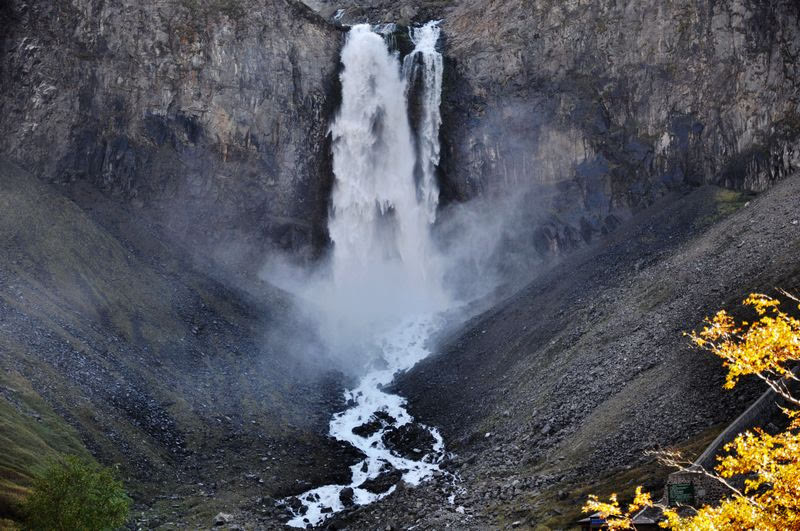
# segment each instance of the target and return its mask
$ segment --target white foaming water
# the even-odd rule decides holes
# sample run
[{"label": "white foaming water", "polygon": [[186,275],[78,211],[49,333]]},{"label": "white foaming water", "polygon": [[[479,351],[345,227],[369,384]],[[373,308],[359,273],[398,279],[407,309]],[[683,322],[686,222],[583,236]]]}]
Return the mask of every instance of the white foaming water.
[{"label": "white foaming water", "polygon": [[439,192],[435,172],[440,160],[439,130],[441,125],[440,105],[443,76],[443,57],[435,48],[440,36],[439,22],[435,21],[418,28],[413,28],[410,34],[415,46],[414,50],[404,58],[403,70],[408,85],[419,76],[422,85],[421,104],[422,108],[417,134],[418,138],[417,155],[422,174],[419,184],[419,190],[429,221],[434,223],[438,204]]},{"label": "white foaming water", "polygon": [[[383,436],[388,430],[409,424],[414,421],[405,409],[405,401],[402,397],[384,392],[380,389],[389,384],[397,373],[410,368],[429,354],[424,342],[439,324],[430,316],[408,320],[385,338],[382,347],[386,367],[367,374],[355,389],[346,392],[345,398],[354,406],[334,416],[330,424],[330,435],[339,440],[347,442],[364,453],[366,458],[351,467],[352,479],[348,485],[326,485],[297,496],[303,503],[305,511],[297,513],[287,524],[294,527],[306,527],[309,523],[316,526],[332,514],[345,508],[340,498],[342,490],[349,487],[353,489],[353,500],[355,505],[362,505],[374,502],[394,492],[394,486],[385,492],[376,494],[360,487],[368,480],[378,477],[388,466],[403,473],[402,480],[414,486],[439,469],[437,464],[444,457],[444,446],[442,438],[436,429],[422,425],[418,426],[429,431],[434,441],[431,449],[418,460],[408,459],[393,452],[384,444]],[[396,421],[391,424],[383,423],[383,427],[368,436],[357,435],[352,430],[374,419],[373,415],[377,412],[387,414]]]},{"label": "white foaming water", "polygon": [[[364,488],[364,482],[393,470],[401,472],[404,482],[414,486],[436,471],[445,451],[441,435],[434,429],[416,423],[416,433],[430,432],[432,446],[414,450],[417,459],[407,458],[387,447],[383,437],[387,432],[415,422],[405,409],[405,398],[382,391],[398,372],[407,370],[429,354],[425,342],[439,324],[436,314],[450,305],[442,287],[441,261],[429,236],[439,199],[434,173],[439,159],[438,133],[441,121],[439,111],[442,71],[441,55],[434,49],[440,32],[435,22],[411,31],[415,48],[402,70],[397,53],[391,53],[379,31],[390,31],[387,26],[374,30],[365,24],[351,27],[342,54],[342,106],[332,127],[335,183],[328,229],[333,243],[331,282],[305,289],[322,314],[323,335],[336,347],[367,354],[371,348],[377,350],[380,368],[368,371],[356,388],[344,394],[350,408],[332,417],[329,434],[361,450],[367,458],[351,467],[352,476],[349,485],[326,485],[297,496],[303,506],[287,524],[296,527],[318,524],[334,513],[345,509],[339,494],[346,488],[352,488],[355,505],[369,504],[393,492],[395,487],[377,495]],[[407,83],[414,68],[422,68],[422,115],[416,145],[408,118]],[[418,160],[422,175],[414,178]],[[374,430],[364,429],[370,422]]]},{"label": "white foaming water", "polygon": [[[397,54],[390,52],[383,38],[367,25],[357,25],[350,30],[341,57],[344,69],[341,75],[342,101],[340,112],[332,126],[335,183],[328,229],[333,242],[332,279],[327,295],[317,296],[327,314],[342,317],[330,323],[331,336],[357,337],[366,326],[373,330],[385,329],[387,323],[395,324],[399,317],[440,310],[448,303],[441,286],[441,261],[431,242],[430,226],[434,219],[438,195],[432,168],[418,188],[414,178],[416,152],[407,110],[406,78],[402,75]],[[419,44],[433,49],[428,36]],[[429,89],[437,91],[442,87],[433,83]],[[342,315],[342,306],[347,307],[347,315]],[[432,103],[438,99],[425,95]],[[429,155],[425,167],[431,166]]]}]

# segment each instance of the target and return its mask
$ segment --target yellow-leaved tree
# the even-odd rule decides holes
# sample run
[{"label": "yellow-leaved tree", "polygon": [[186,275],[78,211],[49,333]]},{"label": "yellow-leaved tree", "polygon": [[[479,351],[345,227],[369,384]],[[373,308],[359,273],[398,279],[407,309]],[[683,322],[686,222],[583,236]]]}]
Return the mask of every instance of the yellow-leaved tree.
[{"label": "yellow-leaved tree", "polygon": [[[764,294],[752,294],[742,303],[756,311],[756,321],[737,323],[724,309],[708,320],[702,332],[689,334],[694,344],[719,356],[728,370],[725,388],[733,388],[742,375],[755,375],[764,381],[774,392],[785,400],[787,405],[783,410],[788,417],[788,428],[774,436],[758,428],[742,433],[724,447],[726,454],[719,458],[715,471],[700,471],[725,485],[730,495],[718,503],[687,511],[655,503],[649,494],[637,487],[634,501],[624,511],[614,494],[606,503],[591,495],[583,510],[589,512],[599,512],[611,529],[635,529],[631,518],[643,507],[658,507],[666,518],[659,524],[666,528],[689,530],[751,529],[774,530],[800,529],[800,401],[790,392],[791,383],[799,381],[792,370],[800,359],[800,321],[781,311],[779,301]],[[662,461],[684,469],[676,453],[661,454]],[[736,477],[744,477],[744,488],[737,488],[731,480]],[[800,302],[797,298],[783,292],[790,300]]]}]

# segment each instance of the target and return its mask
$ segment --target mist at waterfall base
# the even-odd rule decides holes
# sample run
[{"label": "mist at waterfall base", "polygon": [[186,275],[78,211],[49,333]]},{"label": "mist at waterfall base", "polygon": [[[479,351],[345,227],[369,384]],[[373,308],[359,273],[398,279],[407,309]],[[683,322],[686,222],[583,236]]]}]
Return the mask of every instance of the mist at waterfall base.
[{"label": "mist at waterfall base", "polygon": [[[391,49],[381,31],[397,31],[392,25],[376,29],[363,24],[350,28],[341,56],[342,105],[331,126],[334,180],[328,224],[332,246],[328,258],[312,268],[293,267],[289,259],[274,258],[264,268],[262,277],[296,295],[307,322],[315,324],[314,334],[325,343],[330,362],[327,368],[340,370],[360,378],[357,385],[345,393],[347,409],[332,416],[329,435],[360,450],[365,458],[351,467],[350,484],[324,485],[285,500],[292,515],[289,526],[317,525],[349,504],[363,505],[390,495],[400,477],[406,484],[416,485],[437,471],[445,452],[445,444],[437,429],[417,423],[405,408],[405,399],[384,391],[398,372],[405,371],[430,354],[430,338],[454,315],[464,314],[463,303],[487,293],[495,284],[492,262],[503,224],[491,220],[491,215],[472,216],[470,209],[449,208],[447,219],[440,219],[438,182],[440,110],[444,63],[437,47],[440,31],[436,22],[408,30],[414,49],[404,58]],[[409,449],[397,445],[409,438],[414,441]],[[387,476],[393,485],[385,489]]]},{"label": "mist at waterfall base", "polygon": [[[335,179],[328,228],[333,245],[328,258],[312,268],[297,268],[281,257],[274,258],[263,268],[262,277],[298,296],[309,319],[316,323],[333,359],[347,372],[361,372],[376,350],[373,341],[396,326],[399,321],[410,316],[435,314],[452,306],[457,297],[443,287],[447,261],[432,242],[431,231],[438,207],[438,190],[435,173],[439,155],[439,107],[443,67],[441,57],[435,48],[439,33],[438,25],[430,24],[412,31],[415,49],[401,62],[397,53],[390,51],[382,35],[363,24],[350,29],[341,57],[342,106],[331,127]],[[408,114],[409,79],[419,84],[421,104],[415,136]]]},{"label": "mist at waterfall base", "polygon": [[500,283],[508,280],[498,262],[497,248],[509,232],[509,212],[517,211],[511,201],[472,202],[440,209],[436,172],[439,161],[439,136],[443,62],[437,48],[439,25],[429,24],[412,30],[413,51],[403,58],[389,47],[382,34],[366,25],[351,27],[341,57],[342,104],[331,126],[334,178],[328,227],[332,245],[328,255],[311,266],[300,266],[289,256],[273,252],[262,269],[261,278],[297,296],[305,322],[313,323],[320,338],[327,344],[328,356],[337,369],[354,374],[363,373],[376,349],[372,340],[391,329],[405,317],[449,311],[452,317],[469,301],[487,295]]}]

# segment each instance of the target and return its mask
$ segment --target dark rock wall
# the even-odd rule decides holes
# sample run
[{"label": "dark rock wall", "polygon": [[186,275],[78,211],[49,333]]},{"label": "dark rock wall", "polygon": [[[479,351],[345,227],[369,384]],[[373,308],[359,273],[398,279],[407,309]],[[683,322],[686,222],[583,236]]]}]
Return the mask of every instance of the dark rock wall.
[{"label": "dark rock wall", "polygon": [[63,184],[65,191],[81,204],[78,182],[89,183],[140,208],[157,223],[201,251],[213,249],[218,258],[236,263],[261,254],[272,246],[305,251],[324,245],[327,198],[332,179],[326,138],[328,120],[338,102],[336,72],[341,33],[303,5],[292,0],[208,0],[75,0],[60,2],[35,0],[27,2],[6,2],[0,11],[3,23],[0,89],[0,150],[43,179]]},{"label": "dark rock wall", "polygon": [[404,25],[426,22],[430,20],[441,19],[445,9],[456,4],[458,0],[404,0],[399,2],[394,0],[301,0],[307,5],[316,11],[322,16],[337,24],[378,23],[387,23],[392,22]]},{"label": "dark rock wall", "polygon": [[[481,197],[512,196],[514,201],[497,205],[498,215],[511,213],[507,247],[550,257],[594,241],[671,189],[708,182],[746,190],[763,190],[800,164],[800,95],[797,64],[800,53],[800,8],[794,0],[674,0],[652,3],[629,0],[506,0],[325,2],[308,2],[327,16],[344,7],[343,21],[416,21],[443,16],[446,67],[441,184],[444,204]],[[342,31],[294,0],[219,0],[117,1],[87,0],[54,3],[38,1],[3,3],[0,149],[41,177],[61,183],[87,181],[142,208],[170,231],[225,262],[255,264],[272,245],[307,254],[326,246],[327,200],[332,181],[326,132],[339,98],[336,73]]]},{"label": "dark rock wall", "polygon": [[706,182],[759,192],[800,166],[800,5],[792,0],[724,0],[645,2],[634,0],[580,0],[567,2],[550,0],[464,0],[445,12],[447,76],[444,98],[443,163],[445,200],[466,200],[480,195],[511,194],[523,199],[517,208],[525,211],[516,222],[528,231],[521,237],[545,255],[582,245],[613,229],[634,210],[675,188]]}]

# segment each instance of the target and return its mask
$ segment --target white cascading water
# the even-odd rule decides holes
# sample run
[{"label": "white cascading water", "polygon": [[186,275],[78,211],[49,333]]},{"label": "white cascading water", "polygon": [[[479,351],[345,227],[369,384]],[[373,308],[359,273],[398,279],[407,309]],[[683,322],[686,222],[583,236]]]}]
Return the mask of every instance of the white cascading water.
[{"label": "white cascading water", "polygon": [[[386,490],[365,488],[369,482],[390,471],[400,471],[404,482],[414,486],[436,471],[445,451],[442,438],[435,429],[416,423],[405,409],[405,399],[382,391],[398,372],[405,371],[429,354],[425,342],[438,325],[437,314],[449,305],[441,286],[441,262],[429,236],[439,199],[434,173],[439,159],[438,131],[441,122],[439,111],[442,71],[442,56],[435,50],[439,34],[438,24],[433,22],[411,31],[415,48],[401,67],[397,53],[391,53],[382,37],[366,24],[351,27],[341,57],[342,106],[332,127],[335,182],[329,228],[333,244],[332,281],[318,303],[332,319],[325,337],[339,336],[358,339],[377,351],[378,364],[361,379],[358,387],[345,393],[349,408],[333,417],[330,424],[330,435],[361,450],[367,457],[352,467],[349,485],[326,485],[297,496],[292,509],[294,516],[287,524],[296,527],[318,524],[350,503],[363,506],[394,492],[394,486]],[[407,84],[415,68],[421,68],[421,114],[416,144],[409,124]],[[430,444],[411,450],[413,455],[391,450],[389,432],[413,425]],[[415,164],[422,170],[415,180]]]},{"label": "white cascading water", "polygon": [[[420,202],[413,176],[416,157],[411,128],[408,120],[405,76],[401,76],[397,55],[389,52],[382,36],[372,31],[368,25],[357,25],[350,30],[341,58],[344,70],[341,76],[343,100],[340,112],[332,128],[335,182],[329,231],[333,243],[333,279],[337,289],[352,293],[365,293],[364,299],[372,298],[371,294],[391,290],[393,311],[410,306],[416,308],[421,300],[432,299],[439,295],[438,264],[431,245],[429,229],[438,196],[434,183],[425,185],[426,201]],[[366,310],[373,316],[376,309],[367,304]],[[399,283],[403,290],[395,290]]]},{"label": "white cascading water", "polygon": [[421,27],[412,29],[410,35],[415,48],[404,60],[403,68],[408,88],[413,80],[420,79],[422,86],[421,96],[422,100],[417,135],[417,161],[421,170],[421,177],[418,184],[419,194],[430,223],[434,222],[438,205],[439,193],[435,172],[440,160],[439,130],[441,125],[440,107],[443,76],[443,57],[436,49],[441,31],[437,23],[430,23]]}]

